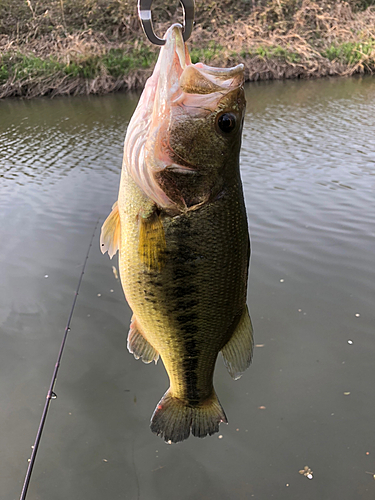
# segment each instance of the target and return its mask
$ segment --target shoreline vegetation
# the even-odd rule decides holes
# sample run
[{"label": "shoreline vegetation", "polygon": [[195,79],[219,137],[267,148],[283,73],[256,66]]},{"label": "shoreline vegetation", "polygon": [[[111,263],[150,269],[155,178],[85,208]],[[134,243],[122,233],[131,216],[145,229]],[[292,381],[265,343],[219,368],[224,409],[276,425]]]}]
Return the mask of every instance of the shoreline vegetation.
[{"label": "shoreline vegetation", "polygon": [[[152,71],[159,49],[151,44],[142,32],[137,14],[136,0],[0,0],[0,98],[92,94],[104,94],[120,90],[141,89]],[[229,66],[243,62],[247,81],[274,79],[305,78],[328,76],[346,76],[375,72],[375,0],[315,0],[196,0],[196,24],[188,43],[193,63],[201,61],[214,66]],[[155,29],[160,37],[171,23],[182,21],[182,11],[177,1],[154,0],[152,9]]]}]

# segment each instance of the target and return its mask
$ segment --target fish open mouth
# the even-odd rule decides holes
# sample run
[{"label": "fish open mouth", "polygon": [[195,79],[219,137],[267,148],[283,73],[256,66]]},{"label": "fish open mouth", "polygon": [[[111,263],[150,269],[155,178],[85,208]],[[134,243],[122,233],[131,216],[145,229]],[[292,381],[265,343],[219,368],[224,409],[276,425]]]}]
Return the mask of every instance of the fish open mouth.
[{"label": "fish open mouth", "polygon": [[195,115],[213,112],[222,98],[229,92],[242,86],[244,82],[244,66],[240,64],[234,67],[225,69],[208,66],[202,63],[193,64],[183,37],[181,24],[173,24],[165,34],[166,43],[162,47],[153,73],[147,82],[136,110],[130,122],[125,140],[124,157],[126,169],[143,192],[162,208],[170,208],[174,205],[155,179],[155,175],[166,169],[181,174],[195,174],[195,166],[175,153],[169,144],[169,130],[174,108],[181,107]]},{"label": "fish open mouth", "polygon": [[175,24],[165,33],[166,42],[161,51],[159,59],[155,69],[154,74],[158,72],[159,81],[156,93],[155,104],[168,99],[173,102],[173,96],[176,92],[199,95],[208,95],[217,92],[226,92],[231,89],[237,88],[244,83],[244,65],[240,64],[231,68],[223,68],[211,67],[201,63],[192,64],[188,49],[183,39],[182,28],[180,24]]}]

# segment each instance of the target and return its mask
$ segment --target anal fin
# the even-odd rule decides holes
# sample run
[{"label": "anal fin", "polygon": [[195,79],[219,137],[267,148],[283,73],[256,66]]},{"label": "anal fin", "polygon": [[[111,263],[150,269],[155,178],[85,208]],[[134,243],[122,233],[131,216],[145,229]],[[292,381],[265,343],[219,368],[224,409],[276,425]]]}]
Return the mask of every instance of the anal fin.
[{"label": "anal fin", "polygon": [[253,353],[253,330],[248,308],[246,306],[239,322],[231,338],[223,348],[221,351],[224,359],[224,363],[230,375],[236,380],[240,378],[243,373],[249,366],[251,362]]},{"label": "anal fin", "polygon": [[127,347],[130,353],[132,353],[136,359],[141,358],[143,362],[147,364],[153,361],[157,362],[159,357],[159,353],[154,348],[144,337],[136,321],[133,316],[128,335],[127,343]]}]

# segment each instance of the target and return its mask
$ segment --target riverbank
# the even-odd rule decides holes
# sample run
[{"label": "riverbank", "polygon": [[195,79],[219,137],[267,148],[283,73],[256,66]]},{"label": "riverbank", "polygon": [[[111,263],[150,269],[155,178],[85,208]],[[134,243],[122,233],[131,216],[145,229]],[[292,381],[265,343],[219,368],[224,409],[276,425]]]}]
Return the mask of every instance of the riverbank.
[{"label": "riverbank", "polygon": [[[152,71],[159,49],[148,42],[141,30],[137,16],[136,3],[122,0],[46,0],[36,3],[32,0],[23,3],[0,0],[0,97],[25,97],[88,94],[103,94],[124,89],[130,90],[141,88]],[[375,6],[368,6],[373,0],[338,2],[299,0],[243,0],[235,3],[224,0],[209,2],[198,0],[196,4],[196,26],[189,41],[192,62],[202,61],[212,65],[228,66],[242,62],[246,69],[246,80],[256,80],[318,77],[332,75],[341,76],[375,72]],[[182,19],[181,10],[165,0],[154,1],[155,24],[161,35],[169,25]]]}]

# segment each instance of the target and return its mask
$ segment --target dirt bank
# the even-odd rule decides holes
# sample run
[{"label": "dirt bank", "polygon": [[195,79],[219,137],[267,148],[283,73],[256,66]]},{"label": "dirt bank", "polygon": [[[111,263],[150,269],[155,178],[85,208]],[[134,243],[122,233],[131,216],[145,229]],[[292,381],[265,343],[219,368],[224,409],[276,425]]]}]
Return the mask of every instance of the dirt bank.
[{"label": "dirt bank", "polygon": [[[9,0],[0,0],[0,97],[22,96],[27,98],[44,95],[54,96],[65,94],[103,94],[122,89],[141,88],[150,74],[159,49],[148,42],[140,29],[136,8],[136,1],[114,0],[27,0],[23,3]],[[351,75],[357,73],[372,73],[375,69],[375,7],[372,0],[330,1],[294,0],[239,0],[235,2],[227,0],[210,1],[196,0],[196,25],[189,43],[193,62],[200,60],[212,65],[229,65],[244,62],[247,80],[255,80],[317,77],[331,75]],[[161,35],[169,24],[182,20],[180,7],[176,8],[177,2],[154,0],[153,5],[154,22]]]}]

